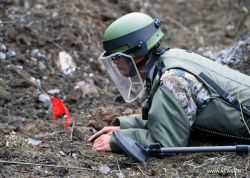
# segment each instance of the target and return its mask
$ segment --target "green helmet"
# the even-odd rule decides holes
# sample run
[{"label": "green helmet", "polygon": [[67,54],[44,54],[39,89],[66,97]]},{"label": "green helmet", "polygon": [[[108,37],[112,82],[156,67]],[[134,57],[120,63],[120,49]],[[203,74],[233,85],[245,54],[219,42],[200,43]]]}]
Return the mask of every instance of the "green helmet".
[{"label": "green helmet", "polygon": [[120,52],[128,54],[134,57],[136,57],[144,55],[158,43],[164,35],[160,29],[160,19],[153,19],[149,16],[143,13],[137,12],[133,12],[135,13],[130,13],[121,17],[112,23],[106,30],[104,34],[103,45],[105,51],[107,56],[108,55],[116,52]]}]

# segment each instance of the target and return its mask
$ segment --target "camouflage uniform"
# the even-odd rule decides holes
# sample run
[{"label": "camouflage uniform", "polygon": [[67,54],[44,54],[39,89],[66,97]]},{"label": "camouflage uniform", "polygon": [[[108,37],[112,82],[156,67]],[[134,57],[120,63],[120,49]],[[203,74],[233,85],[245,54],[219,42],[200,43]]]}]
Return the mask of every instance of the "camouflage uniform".
[{"label": "camouflage uniform", "polygon": [[194,123],[196,117],[196,113],[198,108],[203,105],[203,103],[209,99],[210,99],[210,95],[208,91],[203,84],[199,81],[191,74],[181,69],[170,69],[166,71],[162,74],[161,81],[161,85],[163,86],[171,92],[182,106],[189,120],[190,126]]}]

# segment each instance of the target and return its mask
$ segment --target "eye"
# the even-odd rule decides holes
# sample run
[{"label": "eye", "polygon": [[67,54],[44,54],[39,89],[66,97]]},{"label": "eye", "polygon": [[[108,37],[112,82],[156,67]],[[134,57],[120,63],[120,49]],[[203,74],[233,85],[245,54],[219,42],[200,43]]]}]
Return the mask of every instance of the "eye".
[{"label": "eye", "polygon": [[113,60],[116,60],[120,58],[122,56],[120,55],[116,55],[110,58]]}]

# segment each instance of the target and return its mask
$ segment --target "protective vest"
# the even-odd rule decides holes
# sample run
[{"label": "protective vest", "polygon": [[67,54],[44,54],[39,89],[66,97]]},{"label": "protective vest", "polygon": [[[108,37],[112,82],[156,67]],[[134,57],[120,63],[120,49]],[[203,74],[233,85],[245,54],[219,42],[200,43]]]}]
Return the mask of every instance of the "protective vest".
[{"label": "protective vest", "polygon": [[[177,49],[170,49],[161,56],[159,60],[163,62],[165,67],[161,70],[162,74],[166,70],[173,68],[180,68],[192,74],[203,83],[204,83],[211,95],[211,99],[198,109],[194,126],[198,126],[199,128],[206,129],[221,133],[226,133],[238,136],[250,137],[249,131],[246,126],[250,127],[250,117],[242,112],[241,108],[237,109],[228,102],[224,100],[218,92],[200,75],[204,74],[218,86],[221,89],[232,96],[234,96],[239,102],[245,106],[250,106],[250,77],[246,75],[222,65],[214,62],[202,56],[185,50]],[[142,107],[145,111],[150,109],[150,98],[152,98],[159,84],[160,76],[161,75],[157,75],[152,83],[152,87],[146,91],[142,97]]]}]

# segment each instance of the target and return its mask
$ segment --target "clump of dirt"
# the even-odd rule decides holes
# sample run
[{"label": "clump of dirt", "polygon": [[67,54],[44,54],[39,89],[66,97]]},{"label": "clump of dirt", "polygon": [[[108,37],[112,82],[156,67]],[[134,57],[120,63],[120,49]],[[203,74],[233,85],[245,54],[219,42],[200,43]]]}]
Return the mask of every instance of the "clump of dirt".
[{"label": "clump of dirt", "polygon": [[[160,177],[186,177],[229,176],[248,176],[249,157],[240,157],[233,154],[180,154],[163,158],[152,158],[144,165],[137,164],[130,158],[125,155],[110,153],[96,153],[91,150],[92,144],[87,142],[87,138],[103,126],[110,124],[116,116],[138,113],[139,101],[131,104],[125,103],[98,60],[98,56],[102,53],[102,36],[105,29],[112,21],[129,12],[140,11],[161,19],[166,36],[161,43],[166,46],[178,47],[208,54],[220,51],[231,46],[244,35],[248,34],[250,28],[249,1],[234,1],[222,0],[200,1],[170,0],[166,2],[162,0],[131,1],[119,0],[74,0],[70,1],[62,0],[1,0],[0,5],[0,160],[0,173],[1,177],[95,177],[143,177],[147,176]],[[49,96],[62,98],[70,111],[72,122],[68,130],[63,127],[64,117],[59,118],[54,126],[49,104]],[[242,72],[249,74],[249,68],[244,66]]]}]

